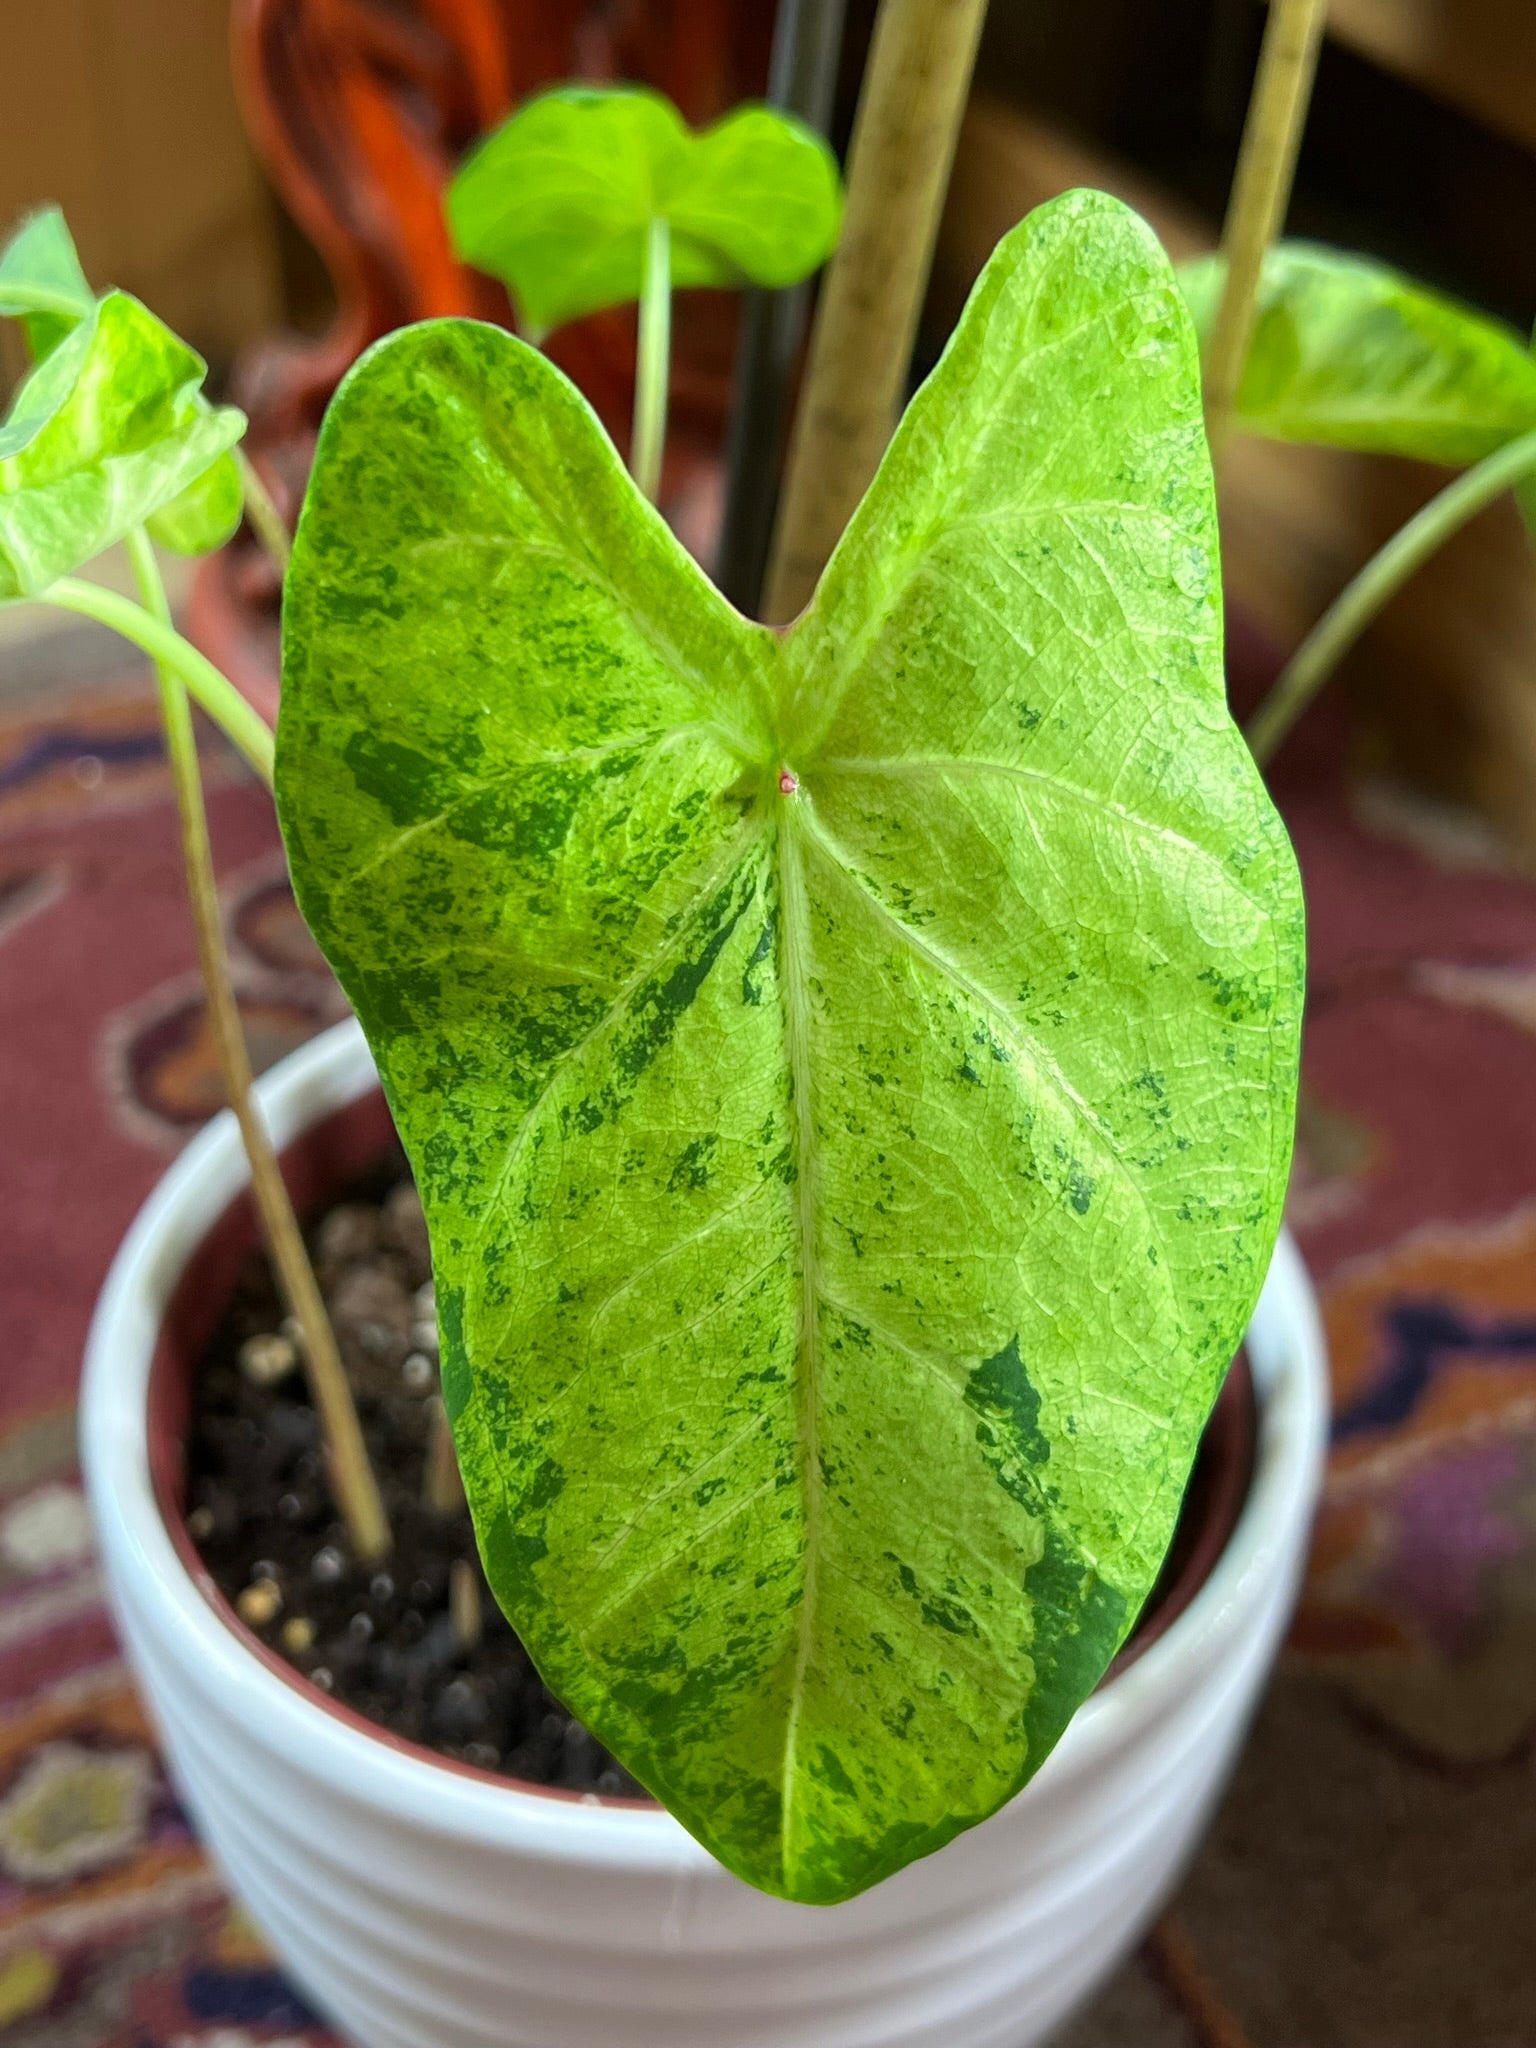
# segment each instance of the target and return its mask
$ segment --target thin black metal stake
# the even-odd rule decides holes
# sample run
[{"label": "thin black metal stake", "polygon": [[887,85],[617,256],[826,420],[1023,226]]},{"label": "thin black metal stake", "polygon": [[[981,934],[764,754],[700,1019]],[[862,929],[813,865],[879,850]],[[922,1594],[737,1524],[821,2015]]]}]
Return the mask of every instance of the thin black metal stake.
[{"label": "thin black metal stake", "polygon": [[[810,286],[803,284],[782,291],[750,290],[745,296],[737,372],[727,447],[727,498],[716,577],[725,595],[745,614],[757,613],[777,502],[788,390],[805,325]],[[781,0],[775,30],[767,98],[827,134],[832,114],[844,25],[845,0]]]}]

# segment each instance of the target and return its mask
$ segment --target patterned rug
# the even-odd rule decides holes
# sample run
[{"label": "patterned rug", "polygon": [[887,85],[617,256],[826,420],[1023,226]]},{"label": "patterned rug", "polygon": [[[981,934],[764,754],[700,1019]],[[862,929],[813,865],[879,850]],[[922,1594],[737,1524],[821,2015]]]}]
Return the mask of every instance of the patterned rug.
[{"label": "patterned rug", "polygon": [[[1324,1292],[1335,1379],[1335,1445],[1309,1582],[1291,1641],[1221,1815],[1172,1910],[1106,1993],[1062,2034],[1060,2048],[1536,2048],[1531,1929],[1536,1822],[1530,1735],[1536,1723],[1536,892],[1472,823],[1340,776],[1341,736],[1317,721],[1284,760],[1279,786],[1305,868],[1312,912],[1313,990],[1293,1222]],[[169,1156],[217,1101],[176,857],[173,815],[147,682],[132,673],[85,690],[0,699],[0,1356],[0,2036],[14,2048],[319,2048],[331,2039],[285,1986],[201,1856],[166,1781],[104,1616],[74,1459],[72,1403],[89,1308],[116,1241]],[[218,751],[208,762],[228,924],[248,1029],[263,1065],[342,1012],[287,896],[268,803]]]}]

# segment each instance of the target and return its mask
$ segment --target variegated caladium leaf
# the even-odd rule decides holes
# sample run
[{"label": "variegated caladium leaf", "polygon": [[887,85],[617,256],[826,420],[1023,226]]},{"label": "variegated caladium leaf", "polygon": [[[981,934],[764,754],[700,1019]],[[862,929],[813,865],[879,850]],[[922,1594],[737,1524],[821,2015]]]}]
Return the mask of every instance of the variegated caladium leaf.
[{"label": "variegated caladium leaf", "polygon": [[[1371,259],[1316,245],[1292,241],[1269,251],[1261,278],[1255,331],[1237,399],[1235,426],[1272,438],[1390,454],[1455,466],[1476,462],[1536,427],[1536,360],[1514,330]],[[1225,261],[1215,255],[1189,264],[1180,275],[1201,336],[1213,326],[1225,277]]]},{"label": "variegated caladium leaf", "polygon": [[368,1031],[431,1221],[447,1396],[490,1584],[550,1683],[721,1861],[757,1886],[807,1902],[842,1900],[990,1814],[1036,1770],[1130,1628],[1164,1557],[1199,1434],[1267,1268],[1289,1163],[1302,979],[1302,911],[1291,849],[1224,705],[1215,520],[1192,330],[1175,280],[1146,226],[1105,195],[1075,193],[1037,212],[1002,242],[800,621],[780,635],[735,614],[637,493],[585,402],[546,360],[490,327],[440,321],[387,338],[352,371],[327,417],[287,589],[278,797],[299,899]]},{"label": "variegated caladium leaf", "polygon": [[36,367],[20,388],[0,432],[0,600],[35,596],[143,523],[161,544],[181,553],[200,554],[227,541],[239,523],[244,492],[232,447],[244,431],[244,416],[233,408],[212,406],[201,390],[207,366],[136,299],[125,293],[92,294],[61,211],[51,206],[24,220],[0,252],[0,315],[19,320]]},{"label": "variegated caladium leaf", "polygon": [[0,599],[37,596],[167,506],[217,462],[244,431],[244,416],[231,407],[211,408],[202,397],[203,362],[135,299],[114,291],[49,352],[24,382],[0,431]]}]

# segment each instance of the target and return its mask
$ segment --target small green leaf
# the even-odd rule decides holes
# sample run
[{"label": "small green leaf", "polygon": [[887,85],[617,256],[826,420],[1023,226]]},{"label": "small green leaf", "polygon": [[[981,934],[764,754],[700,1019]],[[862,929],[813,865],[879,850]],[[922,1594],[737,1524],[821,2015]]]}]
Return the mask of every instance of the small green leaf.
[{"label": "small green leaf", "polygon": [[0,599],[38,595],[177,499],[240,438],[245,418],[233,408],[211,408],[201,394],[204,363],[133,297],[114,291],[95,304],[25,380],[0,431]]},{"label": "small green leaf", "polygon": [[152,540],[172,553],[189,556],[205,554],[225,544],[239,528],[244,510],[244,489],[238,461],[232,453],[225,453],[187,488],[148,519],[147,524]]},{"label": "small green leaf", "polygon": [[1170,269],[1146,226],[1104,194],[1075,193],[1040,210],[1001,243],[802,619],[784,636],[737,616],[635,490],[587,405],[550,363],[493,327],[438,321],[388,337],[346,379],[325,421],[287,588],[277,794],[302,907],[361,1015],[422,1190],[433,1240],[447,1397],[490,1583],[550,1683],[725,1864],[762,1888],[814,1903],[846,1898],[996,1810],[1038,1767],[1132,1625],[1164,1558],[1199,1435],[1268,1265],[1289,1164],[1302,982],[1302,909],[1292,851],[1224,702],[1216,526],[1192,332]]},{"label": "small green leaf", "polygon": [[837,161],[821,137],[796,118],[756,104],[739,108],[704,133],[690,133],[677,109],[659,94],[638,88],[566,86],[531,100],[475,150],[448,189],[448,215],[459,254],[505,282],[522,319],[539,331],[640,296],[646,228],[657,215],[670,222],[674,286],[789,285],[816,269],[834,246],[842,210]]},{"label": "small green leaf", "polygon": [[[98,303],[84,274],[61,209],[49,206],[23,222],[0,255],[0,315],[20,317],[35,361],[41,362],[82,324],[93,321]],[[238,527],[244,503],[239,467],[232,455],[222,453],[214,464],[147,520],[153,539],[177,554],[200,554],[222,545]],[[68,360],[70,368],[36,384],[24,406],[19,403],[10,423],[13,443],[18,420],[48,418],[61,404],[66,374],[76,374],[91,354],[83,342]],[[212,410],[199,392],[194,409],[211,416]]]},{"label": "small green leaf", "polygon": [[[1514,331],[1373,261],[1302,243],[1286,243],[1271,251],[1263,272],[1253,344],[1237,399],[1237,427],[1273,438],[1400,455],[1455,466],[1474,463],[1536,425],[1536,363]],[[1182,283],[1203,337],[1213,323],[1225,273],[1221,258],[1211,257],[1184,268]]]},{"label": "small green leaf", "polygon": [[91,315],[97,301],[83,272],[62,211],[53,205],[24,220],[0,255],[0,315],[21,318],[34,361],[42,361],[81,320]]}]

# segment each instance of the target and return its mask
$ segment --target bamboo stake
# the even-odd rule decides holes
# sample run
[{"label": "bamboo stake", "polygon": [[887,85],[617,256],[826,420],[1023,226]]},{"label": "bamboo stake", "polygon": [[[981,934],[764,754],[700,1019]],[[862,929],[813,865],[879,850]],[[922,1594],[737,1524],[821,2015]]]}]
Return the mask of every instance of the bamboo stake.
[{"label": "bamboo stake", "polygon": [[440,1396],[435,1396],[432,1403],[423,1486],[424,1503],[432,1514],[446,1519],[461,1511],[465,1504],[464,1486],[445,1406]]},{"label": "bamboo stake", "polygon": [[[722,592],[745,614],[756,613],[763,583],[777,496],[777,479],[787,402],[810,297],[809,281],[782,290],[752,289],[745,293],[727,456],[727,498],[716,577]],[[776,17],[767,102],[793,112],[825,136],[830,129],[844,25],[844,0],[781,0]]]},{"label": "bamboo stake", "polygon": [[854,127],[843,232],[824,283],[813,334],[805,390],[793,432],[784,495],[770,563],[764,616],[782,622],[801,610],[876,468],[897,421],[944,197],[985,11],[985,0],[882,0]]},{"label": "bamboo stake", "polygon": [[1289,202],[1327,14],[1327,0],[1272,0],[1223,234],[1226,277],[1204,364],[1205,416],[1213,459],[1219,457],[1226,441],[1252,338],[1264,257],[1281,229]]},{"label": "bamboo stake", "polygon": [[[336,1341],[272,1145],[254,1098],[250,1063],[225,951],[190,701],[179,679],[166,666],[157,667],[168,753],[180,816],[183,854],[210,1020],[226,1094],[237,1121],[250,1166],[253,1191],[283,1290],[301,1332],[303,1360],[325,1443],[331,1482],[356,1557],[367,1564],[381,1560],[391,1549],[391,1535]],[[148,535],[136,529],[126,543],[146,608],[167,627],[171,614]]]},{"label": "bamboo stake", "polygon": [[463,1653],[468,1654],[478,1647],[483,1637],[484,1621],[479,1575],[474,1565],[467,1560],[457,1559],[450,1565],[449,1582],[449,1598],[450,1616],[456,1644]]}]

